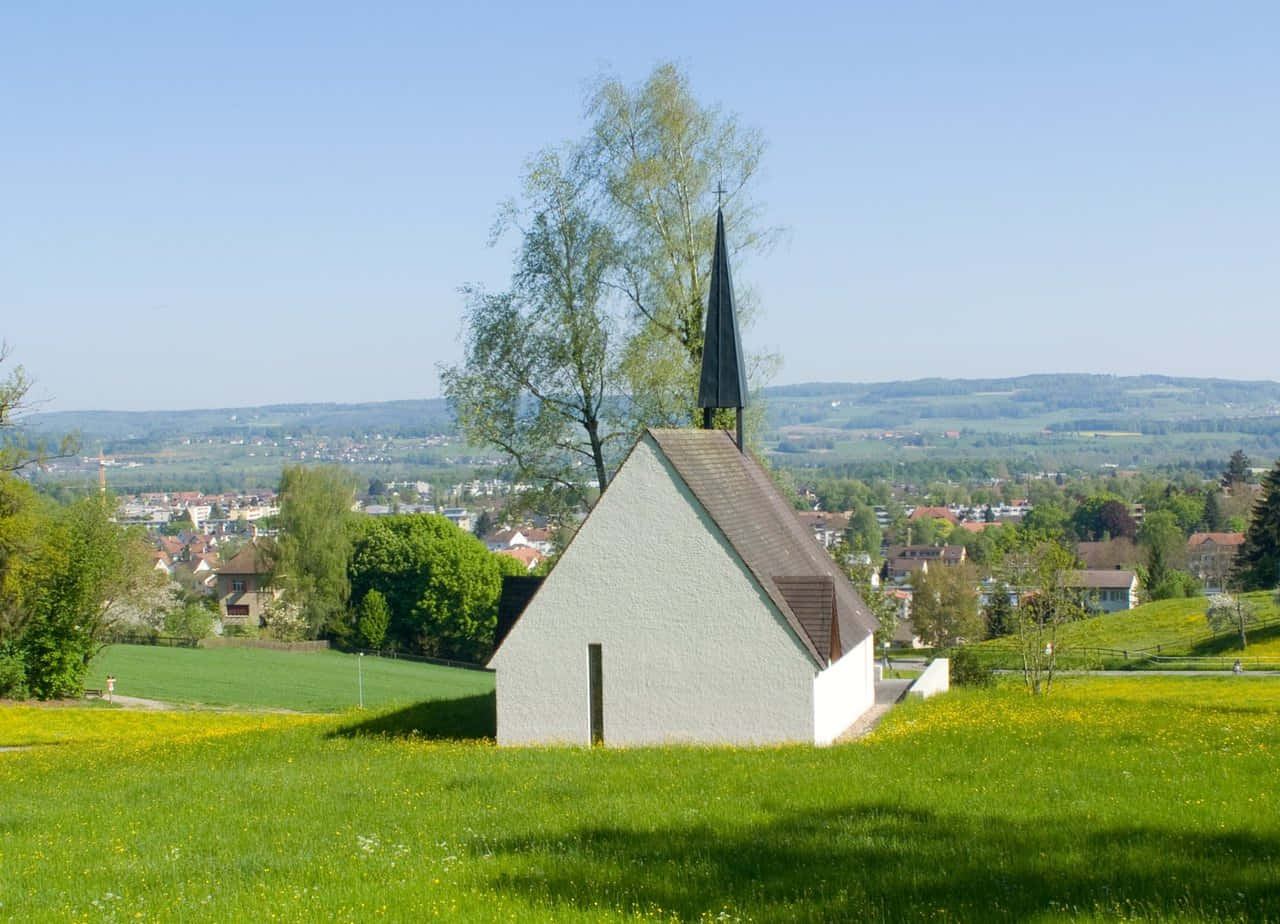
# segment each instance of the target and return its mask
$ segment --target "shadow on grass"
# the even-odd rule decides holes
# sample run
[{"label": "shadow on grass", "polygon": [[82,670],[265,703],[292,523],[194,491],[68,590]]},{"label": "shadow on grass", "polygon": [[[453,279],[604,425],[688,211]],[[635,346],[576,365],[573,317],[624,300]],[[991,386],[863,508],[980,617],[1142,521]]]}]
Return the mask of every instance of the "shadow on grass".
[{"label": "shadow on grass", "polygon": [[391,711],[375,714],[367,718],[345,725],[330,733],[329,737],[382,736],[396,738],[416,737],[431,740],[494,739],[496,732],[496,718],[495,695],[491,692],[467,697],[426,701]]},{"label": "shadow on grass", "polygon": [[1058,815],[1040,822],[1013,822],[977,816],[958,818],[868,801],[801,813],[785,810],[758,824],[658,826],[640,821],[633,827],[569,823],[538,836],[484,841],[473,848],[476,854],[497,859],[493,888],[522,893],[530,900],[588,912],[593,904],[696,920],[726,911],[765,920],[1009,920],[1090,917],[1274,920],[1280,916],[1280,891],[1274,887],[1274,867],[1280,851],[1277,839],[1238,833],[1183,832],[1146,827],[1104,828],[1081,816]]},{"label": "shadow on grass", "polygon": [[[1248,649],[1240,651],[1238,634],[1232,633],[1223,635],[1198,643],[1190,649],[1190,654],[1196,656],[1212,656],[1216,655],[1245,657],[1251,655]],[[1260,642],[1280,638],[1280,624],[1256,628],[1246,627],[1246,638],[1249,643]]]}]

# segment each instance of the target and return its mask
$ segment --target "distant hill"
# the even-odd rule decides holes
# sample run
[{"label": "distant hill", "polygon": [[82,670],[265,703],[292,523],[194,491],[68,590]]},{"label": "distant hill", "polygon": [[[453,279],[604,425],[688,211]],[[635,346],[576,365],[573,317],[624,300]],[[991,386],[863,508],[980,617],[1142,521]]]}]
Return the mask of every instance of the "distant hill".
[{"label": "distant hill", "polygon": [[[1157,376],[1045,374],[1005,378],[916,380],[869,383],[818,382],[770,387],[762,392],[767,414],[760,441],[779,463],[795,468],[824,468],[870,477],[912,466],[938,475],[995,471],[997,462],[1006,462],[1017,471],[1099,470],[1191,463],[1209,472],[1238,447],[1263,465],[1280,454],[1280,382]],[[235,471],[279,465],[281,448],[289,437],[297,459],[315,460],[332,437],[363,444],[446,436],[447,451],[406,445],[380,452],[378,465],[389,465],[383,457],[420,465],[499,464],[488,451],[459,449],[455,422],[445,399],[348,404],[326,403],[149,412],[73,411],[31,415],[21,423],[29,434],[79,433],[84,445],[157,465],[181,458],[190,473],[210,469],[209,452],[193,444],[244,444],[245,461],[226,449],[226,465]]]},{"label": "distant hill", "polygon": [[426,399],[349,404],[329,403],[271,405],[256,407],[131,412],[115,411],[69,411],[34,414],[23,419],[22,427],[32,433],[78,433],[93,440],[151,440],[178,437],[231,436],[279,438],[284,435],[330,436],[371,433],[410,437],[453,432],[455,423],[445,399]]}]

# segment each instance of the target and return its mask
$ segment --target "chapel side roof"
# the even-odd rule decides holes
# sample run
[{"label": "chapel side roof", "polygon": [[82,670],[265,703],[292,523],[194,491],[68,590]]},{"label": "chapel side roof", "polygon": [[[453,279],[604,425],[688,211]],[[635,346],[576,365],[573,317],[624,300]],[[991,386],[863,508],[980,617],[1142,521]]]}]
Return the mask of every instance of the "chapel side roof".
[{"label": "chapel side roof", "polygon": [[[832,651],[831,634],[832,615],[835,610],[834,582],[830,577],[805,575],[791,576],[774,575],[773,580],[808,635],[821,651],[826,651],[832,660],[839,658],[839,650]],[[827,640],[825,644],[820,644],[823,639]]]},{"label": "chapel side roof", "polygon": [[499,599],[493,646],[495,652],[524,611],[544,580],[543,576],[504,576]]},{"label": "chapel side roof", "polygon": [[822,620],[819,606],[803,607],[803,620],[789,601],[781,585],[795,586],[795,579],[830,579],[843,648],[850,649],[879,625],[851,584],[775,487],[766,472],[747,455],[741,452],[729,432],[714,430],[657,430],[647,432],[797,634],[821,668],[830,664],[830,609]]}]

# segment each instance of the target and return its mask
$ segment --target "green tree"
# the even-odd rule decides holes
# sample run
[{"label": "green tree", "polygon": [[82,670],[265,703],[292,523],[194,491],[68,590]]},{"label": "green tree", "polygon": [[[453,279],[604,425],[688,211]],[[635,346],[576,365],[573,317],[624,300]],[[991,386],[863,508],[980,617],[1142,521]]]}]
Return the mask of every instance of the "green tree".
[{"label": "green tree", "polygon": [[1254,505],[1245,535],[1245,540],[1236,559],[1231,583],[1243,590],[1271,589],[1280,584],[1280,459],[1273,468],[1262,479],[1262,491]]},{"label": "green tree", "polygon": [[991,589],[983,612],[986,622],[988,636],[992,638],[1004,637],[1013,634],[1017,627],[1015,608],[1011,595],[1011,589],[1005,581],[998,580]]},{"label": "green tree", "polygon": [[982,615],[979,609],[976,572],[967,562],[951,566],[938,565],[929,569],[916,572],[912,578],[911,620],[915,632],[928,646],[942,648],[951,647],[961,642],[972,642],[980,640],[986,635]]},{"label": "green tree", "polygon": [[375,651],[380,650],[386,637],[390,619],[390,611],[385,598],[377,589],[371,589],[364,596],[361,602],[359,621],[359,631],[367,646]]},{"label": "green tree", "polygon": [[171,608],[165,613],[163,627],[167,635],[184,639],[192,644],[206,637],[212,632],[214,623],[214,614],[206,607],[195,601],[185,601]]},{"label": "green tree", "polygon": [[1185,556],[1185,538],[1173,513],[1165,509],[1146,514],[1138,539],[1139,544],[1145,552],[1146,564],[1143,578],[1147,599],[1156,600],[1185,595],[1186,581],[1178,570]]},{"label": "green tree", "polygon": [[523,566],[512,558],[490,554],[482,542],[438,515],[408,515],[368,518],[358,523],[351,562],[352,595],[362,600],[374,589],[384,596],[390,612],[388,639],[399,647],[415,653],[466,660],[481,660],[489,653],[496,624],[497,604],[503,573],[524,573]]},{"label": "green tree", "polygon": [[1024,535],[1022,544],[1005,553],[1000,575],[1001,583],[1019,591],[1018,603],[1014,610],[1014,621],[1026,689],[1033,695],[1048,694],[1056,669],[1058,629],[1065,623],[1082,618],[1085,613],[1077,592],[1070,584],[1070,575],[1075,566],[1074,554],[1058,542]]},{"label": "green tree", "polygon": [[1229,489],[1236,484],[1246,483],[1249,479],[1251,472],[1251,462],[1242,449],[1236,449],[1231,456],[1220,480],[1222,486]]},{"label": "green tree", "polygon": [[1022,519],[1021,526],[1028,532],[1047,537],[1059,539],[1064,535],[1068,519],[1066,511],[1059,504],[1046,502],[1042,504],[1036,504]]},{"label": "green tree", "polygon": [[30,694],[42,699],[79,694],[89,662],[112,632],[122,610],[151,590],[159,577],[151,567],[145,541],[139,532],[123,530],[110,520],[108,503],[94,496],[66,506],[46,507],[38,527],[38,545],[29,557],[14,563],[13,594],[7,602],[15,611],[6,623],[19,629],[11,648],[21,653]]},{"label": "green tree", "polygon": [[1227,524],[1227,519],[1222,509],[1219,491],[1215,488],[1210,488],[1206,493],[1204,504],[1204,513],[1203,522],[1205,530],[1211,532],[1223,531]]},{"label": "green tree", "polygon": [[472,531],[475,536],[482,538],[489,534],[498,525],[494,516],[493,512],[488,509],[482,509],[476,519]]},{"label": "green tree", "polygon": [[887,642],[891,644],[899,623],[900,611],[897,602],[871,583],[876,570],[871,564],[859,561],[855,550],[846,543],[840,543],[830,553],[840,568],[849,579],[869,609],[880,623],[874,640],[878,650]]},{"label": "green tree", "polygon": [[[703,347],[705,307],[719,188],[724,190],[726,234],[735,254],[762,250],[770,244],[777,233],[760,225],[761,210],[752,197],[765,145],[760,132],[743,127],[735,116],[701,104],[693,95],[687,77],[673,64],[662,64],[638,87],[629,87],[614,78],[598,82],[587,109],[592,122],[590,152],[611,206],[610,222],[619,245],[619,268],[611,282],[623,295],[640,327],[626,345],[623,362],[636,419],[651,424],[686,425],[698,416],[693,407]],[[770,361],[758,358],[750,364],[758,371]],[[748,326],[751,312],[744,311],[739,322]]]},{"label": "green tree", "polygon": [[345,622],[346,606],[350,590],[348,576],[351,548],[350,528],[355,488],[355,477],[338,466],[303,467],[288,466],[283,470],[279,487],[280,505],[279,523],[280,535],[273,567],[273,582],[284,588],[286,603],[298,608],[307,626],[307,634],[313,637],[329,634],[341,635],[349,629]]},{"label": "green tree", "polygon": [[867,552],[874,559],[880,556],[882,532],[874,511],[870,506],[856,501],[853,505],[848,525],[845,532],[845,541],[853,551]]},{"label": "green tree", "polygon": [[573,509],[586,507],[589,479],[601,490],[609,482],[610,447],[630,436],[614,414],[622,390],[617,381],[618,325],[608,312],[606,280],[616,264],[617,250],[612,232],[598,214],[590,170],[581,153],[543,152],[530,163],[524,181],[525,206],[508,205],[499,228],[519,227],[522,243],[510,292],[494,294],[468,287],[464,364],[441,370],[442,388],[456,412],[460,427],[472,443],[499,448],[514,461],[515,476],[568,495]]},{"label": "green tree", "polygon": [[1077,507],[1071,518],[1072,526],[1078,538],[1085,540],[1100,540],[1104,538],[1135,537],[1137,525],[1129,513],[1128,505],[1123,499],[1110,494],[1096,494],[1088,498]]}]

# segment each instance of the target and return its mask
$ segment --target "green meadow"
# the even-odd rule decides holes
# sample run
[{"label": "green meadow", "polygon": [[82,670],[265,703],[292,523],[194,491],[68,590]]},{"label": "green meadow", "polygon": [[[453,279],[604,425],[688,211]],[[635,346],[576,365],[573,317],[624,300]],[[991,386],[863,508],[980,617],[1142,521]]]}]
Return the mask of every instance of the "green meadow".
[{"label": "green meadow", "polygon": [[487,694],[493,690],[492,673],[457,669],[399,659],[354,655],[331,651],[305,653],[244,648],[196,649],[114,644],[104,649],[92,663],[85,686],[105,690],[107,675],[116,677],[115,693],[188,705],[290,710],[304,712],[335,712],[358,705],[362,685],[366,709],[425,701]]},{"label": "green meadow", "polygon": [[1280,740],[1280,681],[1268,677],[1065,678],[1048,698],[1030,699],[1013,683],[904,703],[868,739],[829,748],[499,749],[486,740],[434,740],[491,722],[491,697],[484,695],[381,712],[315,716],[9,706],[0,710],[0,746],[28,746],[0,754],[0,919],[69,921],[418,920],[438,916],[466,920],[1172,920],[1280,920],[1280,795],[1275,787]]},{"label": "green meadow", "polygon": [[[1204,616],[1209,599],[1202,597],[1171,599],[1144,604],[1132,610],[1095,616],[1060,626],[1057,644],[1061,664],[1070,667],[1192,667],[1198,658],[1215,659],[1201,666],[1216,669],[1227,667],[1238,656],[1250,668],[1280,668],[1280,611],[1271,592],[1254,592],[1243,596],[1257,608],[1258,616],[1266,624],[1246,630],[1248,646],[1241,650],[1236,633],[1229,631],[1213,633]],[[1016,659],[1016,643],[1008,639],[996,639],[970,646],[985,662],[1012,667]],[[1169,665],[1142,659],[1147,655],[1188,658]]]}]

